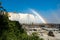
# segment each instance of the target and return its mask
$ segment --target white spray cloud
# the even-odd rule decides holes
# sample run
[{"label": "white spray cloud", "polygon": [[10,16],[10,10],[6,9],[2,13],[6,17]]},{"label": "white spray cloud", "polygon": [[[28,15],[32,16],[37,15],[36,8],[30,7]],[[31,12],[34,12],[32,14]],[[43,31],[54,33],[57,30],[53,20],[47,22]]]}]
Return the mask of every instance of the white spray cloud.
[{"label": "white spray cloud", "polygon": [[38,16],[41,21],[45,24],[46,24],[46,22],[44,18],[40,15],[39,14],[39,13],[32,9],[29,10],[33,11],[31,12]]},{"label": "white spray cloud", "polygon": [[[42,13],[48,24],[49,23],[60,24],[60,9],[51,10],[53,9],[50,10],[42,11]],[[46,14],[46,15],[45,16],[45,14]]]},{"label": "white spray cloud", "polygon": [[[42,23],[37,15],[36,16],[32,14],[26,13],[15,13],[9,12],[10,17],[8,18],[13,21],[18,21],[23,24],[23,23],[30,24],[35,23],[33,24],[40,23]],[[39,21],[40,21],[41,22],[39,22]]]},{"label": "white spray cloud", "polygon": [[[13,12],[9,12],[9,14],[11,17],[8,18],[13,21],[19,21],[20,23],[27,23],[28,24],[36,23],[37,24],[37,23],[45,23],[46,24],[46,23],[60,23],[60,10],[50,10],[50,11],[47,10],[47,11],[44,12],[46,15],[43,15],[43,16],[39,15],[39,13],[32,9],[29,9],[30,12],[31,12],[31,14],[30,13],[13,13]],[[45,20],[47,20],[45,21]],[[42,14],[42,13],[41,13]],[[43,18],[44,17],[44,18]],[[47,21],[47,22],[46,22]]]}]

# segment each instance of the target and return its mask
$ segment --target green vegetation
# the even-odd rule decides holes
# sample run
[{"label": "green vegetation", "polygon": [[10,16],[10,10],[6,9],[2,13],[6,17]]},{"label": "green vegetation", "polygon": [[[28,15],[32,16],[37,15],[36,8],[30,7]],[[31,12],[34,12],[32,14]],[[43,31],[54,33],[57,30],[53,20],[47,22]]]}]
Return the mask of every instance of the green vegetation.
[{"label": "green vegetation", "polygon": [[40,38],[34,33],[31,35],[30,36],[28,35],[27,34],[24,29],[23,29],[21,24],[17,21],[11,21],[9,20],[7,15],[2,15],[4,16],[0,15],[0,40],[42,40],[44,39]]}]

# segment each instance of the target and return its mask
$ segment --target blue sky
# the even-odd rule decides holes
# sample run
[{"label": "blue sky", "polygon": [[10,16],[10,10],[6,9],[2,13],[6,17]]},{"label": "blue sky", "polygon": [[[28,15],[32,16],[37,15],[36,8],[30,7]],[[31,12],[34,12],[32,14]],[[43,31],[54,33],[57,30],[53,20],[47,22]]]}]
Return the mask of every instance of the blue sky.
[{"label": "blue sky", "polygon": [[20,12],[21,11],[22,12],[27,9],[30,8],[32,8],[39,11],[44,11],[52,9],[54,10],[58,8],[56,7],[60,5],[60,0],[0,0],[2,1],[2,5],[3,5],[6,10],[7,8],[7,11],[10,11],[15,12],[13,11]]},{"label": "blue sky", "polygon": [[60,23],[59,19],[60,21],[60,0],[1,0],[2,4],[3,7],[9,12],[23,12],[21,13],[25,12],[29,12],[29,9],[34,9],[35,10],[41,15],[45,18],[47,18],[47,21],[52,22],[59,22]]}]

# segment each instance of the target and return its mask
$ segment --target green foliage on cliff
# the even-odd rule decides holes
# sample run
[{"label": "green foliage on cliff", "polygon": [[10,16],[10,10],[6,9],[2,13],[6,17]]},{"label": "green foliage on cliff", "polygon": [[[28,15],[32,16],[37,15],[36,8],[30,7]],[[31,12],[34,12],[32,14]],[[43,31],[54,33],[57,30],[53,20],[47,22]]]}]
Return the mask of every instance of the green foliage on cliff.
[{"label": "green foliage on cliff", "polygon": [[7,15],[3,15],[2,17],[0,14],[0,40],[44,40],[35,35],[32,36],[31,34],[31,36],[27,35],[27,34],[22,27],[22,25],[17,21],[10,21]]}]

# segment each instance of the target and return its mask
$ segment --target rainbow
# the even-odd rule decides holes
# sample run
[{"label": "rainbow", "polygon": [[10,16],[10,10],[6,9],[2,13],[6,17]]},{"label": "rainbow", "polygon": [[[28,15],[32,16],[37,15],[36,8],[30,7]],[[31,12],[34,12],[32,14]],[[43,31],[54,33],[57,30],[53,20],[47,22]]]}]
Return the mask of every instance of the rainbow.
[{"label": "rainbow", "polygon": [[32,12],[33,13],[39,17],[44,24],[48,24],[47,23],[44,18],[40,15],[39,14],[39,13],[32,9],[30,9]]}]

